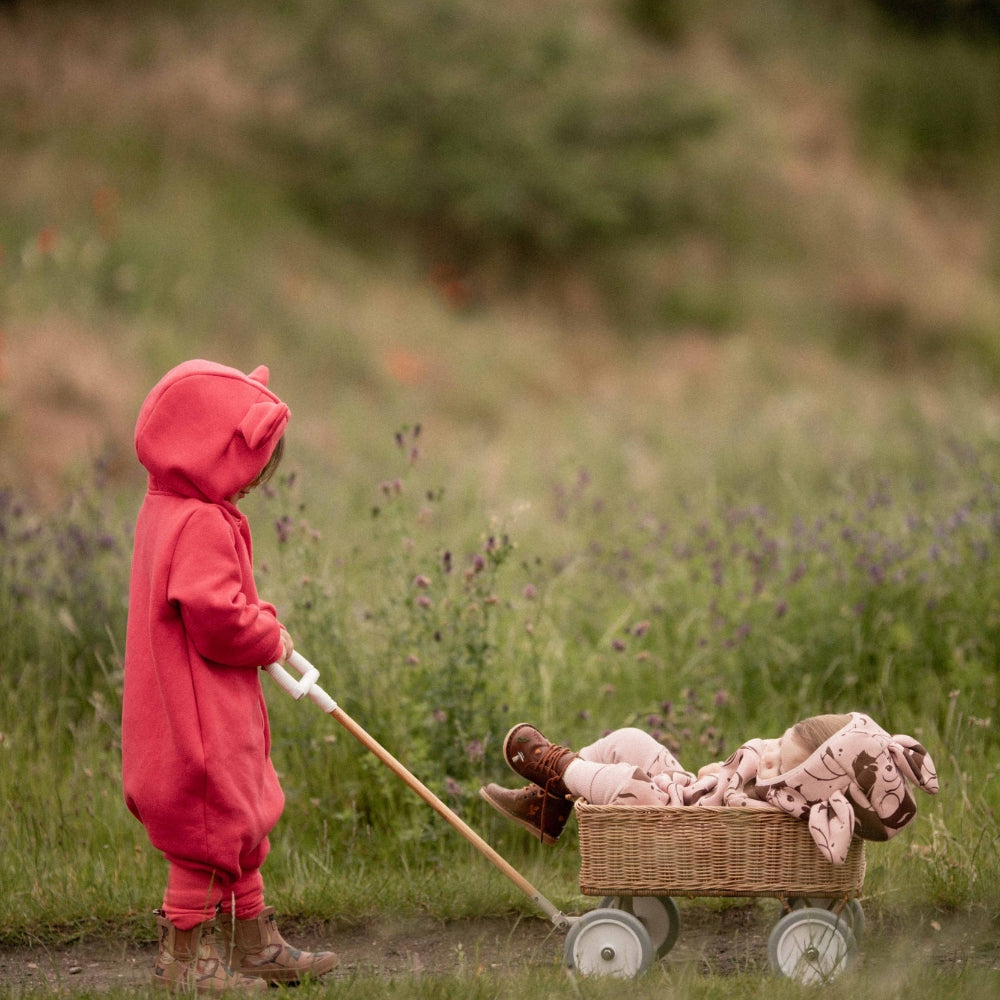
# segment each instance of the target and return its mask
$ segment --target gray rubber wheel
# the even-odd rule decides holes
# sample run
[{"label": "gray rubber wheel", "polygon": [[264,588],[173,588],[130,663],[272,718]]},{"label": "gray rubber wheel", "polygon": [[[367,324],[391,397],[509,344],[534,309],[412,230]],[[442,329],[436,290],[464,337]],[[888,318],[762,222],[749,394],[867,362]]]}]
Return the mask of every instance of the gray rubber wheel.
[{"label": "gray rubber wheel", "polygon": [[769,938],[768,953],[772,971],[807,985],[826,983],[835,979],[855,961],[857,956],[857,944],[850,927],[825,908],[809,907],[788,912],[778,921]]},{"label": "gray rubber wheel", "polygon": [[[865,931],[865,916],[861,903],[854,897],[845,902],[837,916],[849,926],[854,936],[856,942],[860,943]],[[841,901],[835,899],[815,897],[807,898],[793,898],[789,900],[789,905],[792,910],[799,910],[809,907],[825,909],[835,912]]]},{"label": "gray rubber wheel", "polygon": [[680,914],[676,903],[671,897],[643,896],[608,896],[602,898],[599,906],[621,910],[634,914],[640,921],[649,935],[656,957],[661,958],[667,954],[676,943],[680,929]]},{"label": "gray rubber wheel", "polygon": [[645,972],[653,962],[653,949],[649,935],[638,918],[632,914],[614,908],[598,908],[587,913],[574,923],[567,936],[565,947],[565,965],[584,976],[636,978]]}]

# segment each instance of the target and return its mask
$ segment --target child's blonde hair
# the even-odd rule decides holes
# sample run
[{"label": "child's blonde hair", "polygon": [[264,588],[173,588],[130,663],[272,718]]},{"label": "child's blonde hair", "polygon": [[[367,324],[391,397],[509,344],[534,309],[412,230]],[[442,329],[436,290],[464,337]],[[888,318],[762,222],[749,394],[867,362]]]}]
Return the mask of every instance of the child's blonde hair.
[{"label": "child's blonde hair", "polygon": [[850,714],[824,714],[804,719],[796,723],[792,728],[797,741],[811,754],[851,721]]},{"label": "child's blonde hair", "polygon": [[244,492],[248,493],[260,486],[266,483],[271,479],[281,462],[284,451],[284,434],[277,441],[273,450],[267,462],[251,483],[246,486]]}]

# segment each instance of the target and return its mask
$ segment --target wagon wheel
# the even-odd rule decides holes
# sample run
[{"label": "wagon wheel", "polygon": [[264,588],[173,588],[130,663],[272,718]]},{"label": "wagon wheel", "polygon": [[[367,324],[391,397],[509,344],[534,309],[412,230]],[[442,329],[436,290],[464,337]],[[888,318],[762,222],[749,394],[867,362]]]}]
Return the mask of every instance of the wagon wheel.
[{"label": "wagon wheel", "polygon": [[638,918],[647,931],[657,958],[661,958],[669,952],[676,943],[680,928],[680,914],[676,903],[671,897],[641,896],[606,896],[601,899],[600,907],[611,908],[631,913]]},{"label": "wagon wheel", "polygon": [[863,909],[859,901],[855,897],[847,900],[838,913],[837,908],[841,900],[822,897],[797,897],[788,899],[790,910],[799,910],[810,907],[814,907],[831,911],[850,928],[856,941],[860,942],[865,930],[865,917]]},{"label": "wagon wheel", "polygon": [[809,907],[785,914],[777,923],[769,938],[768,950],[769,960],[773,971],[804,984],[828,983],[838,976],[856,959],[857,946],[853,933],[847,924],[825,908]]},{"label": "wagon wheel", "polygon": [[637,917],[622,910],[607,908],[598,908],[583,915],[570,929],[565,943],[565,965],[583,975],[610,976],[621,978],[636,978],[647,970],[653,961],[653,949],[649,935]]}]

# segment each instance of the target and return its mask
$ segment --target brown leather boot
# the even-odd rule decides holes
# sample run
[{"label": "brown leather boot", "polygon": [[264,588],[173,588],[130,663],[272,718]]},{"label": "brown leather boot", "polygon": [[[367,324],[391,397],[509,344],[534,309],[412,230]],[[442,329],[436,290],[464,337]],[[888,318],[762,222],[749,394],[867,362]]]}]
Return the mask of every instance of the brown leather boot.
[{"label": "brown leather boot", "polygon": [[558,798],[533,784],[518,790],[505,789],[493,782],[480,789],[480,796],[500,813],[525,828],[545,844],[554,844],[562,833],[573,807],[572,799],[566,797]]},{"label": "brown leather boot", "polygon": [[260,977],[259,981],[270,983],[295,984],[306,978],[317,978],[329,972],[339,964],[339,957],[333,952],[306,952],[298,950],[284,941],[277,927],[274,908],[266,907],[255,918],[234,920],[231,914],[223,912],[219,914],[218,922],[223,941],[223,952],[234,969],[248,976]]},{"label": "brown leather boot", "polygon": [[510,730],[504,740],[504,758],[513,771],[534,784],[540,786],[549,794],[557,798],[564,798],[571,795],[562,780],[567,765],[578,756],[570,749],[553,744],[533,726],[520,722]]},{"label": "brown leather boot", "polygon": [[219,953],[212,921],[201,924],[189,930],[179,930],[157,910],[157,921],[159,929],[159,950],[152,976],[153,985],[177,993],[214,993],[232,990],[260,992],[267,990],[267,985],[263,980],[242,975],[230,968]]}]

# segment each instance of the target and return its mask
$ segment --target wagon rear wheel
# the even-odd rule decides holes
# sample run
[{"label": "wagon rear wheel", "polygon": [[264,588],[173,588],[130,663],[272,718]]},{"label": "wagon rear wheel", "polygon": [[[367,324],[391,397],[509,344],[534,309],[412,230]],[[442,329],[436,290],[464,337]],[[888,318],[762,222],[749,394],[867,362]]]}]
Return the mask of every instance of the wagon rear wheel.
[{"label": "wagon rear wheel", "polygon": [[773,971],[804,984],[827,983],[836,978],[856,960],[857,945],[851,928],[827,909],[808,907],[785,914],[778,922],[770,935],[768,948],[769,960]]}]

